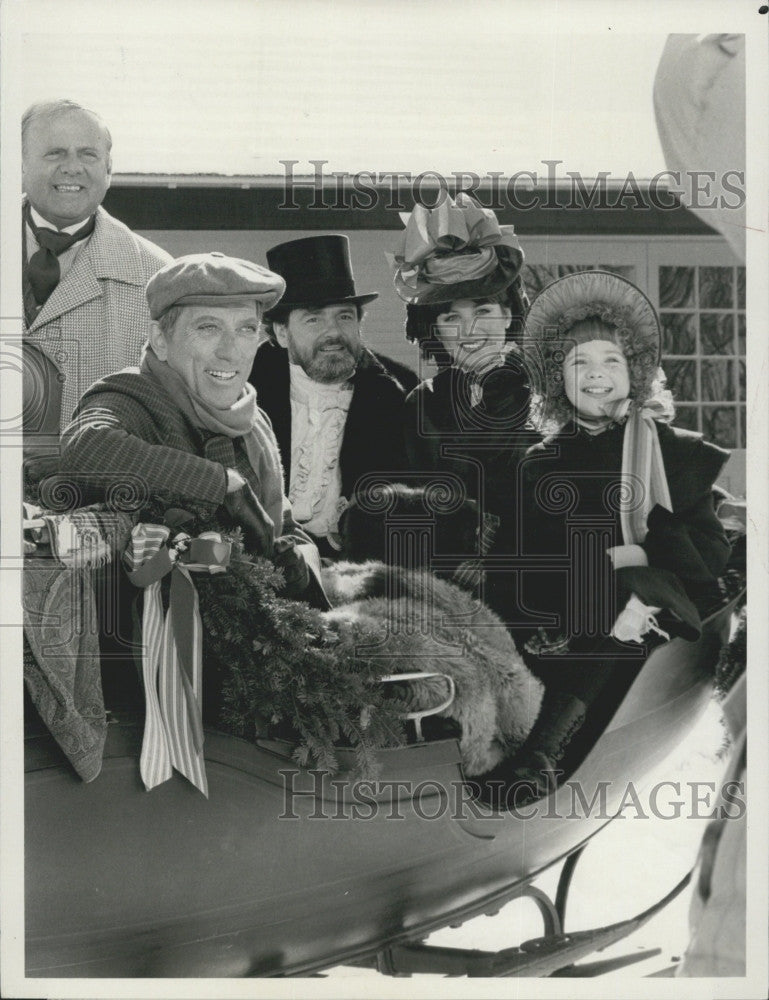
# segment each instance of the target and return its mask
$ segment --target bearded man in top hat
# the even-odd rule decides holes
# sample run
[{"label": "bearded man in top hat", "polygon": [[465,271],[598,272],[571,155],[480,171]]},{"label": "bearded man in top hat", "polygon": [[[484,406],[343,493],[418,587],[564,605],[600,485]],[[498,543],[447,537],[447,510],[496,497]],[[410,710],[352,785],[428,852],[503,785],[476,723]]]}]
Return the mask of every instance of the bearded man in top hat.
[{"label": "bearded man in top hat", "polygon": [[267,251],[268,267],[286,281],[286,291],[278,306],[265,313],[262,324],[268,339],[258,349],[249,380],[256,389],[259,405],[270,417],[282,456],[287,491],[296,521],[312,536],[323,556],[334,558],[339,552],[338,520],[362,477],[373,471],[395,481],[406,465],[403,431],[404,389],[363,343],[360,332],[364,305],[378,297],[376,292],[357,293],[346,235],[324,235],[289,241]]}]

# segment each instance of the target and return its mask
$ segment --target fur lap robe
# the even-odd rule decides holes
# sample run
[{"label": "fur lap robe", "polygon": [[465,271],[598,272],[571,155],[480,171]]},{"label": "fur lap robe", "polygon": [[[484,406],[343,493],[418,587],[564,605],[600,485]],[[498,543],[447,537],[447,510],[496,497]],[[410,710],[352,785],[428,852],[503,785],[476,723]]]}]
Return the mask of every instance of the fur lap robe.
[{"label": "fur lap robe", "polygon": [[[440,715],[456,720],[461,727],[460,746],[464,771],[469,776],[481,775],[493,768],[522,744],[538,715],[543,693],[542,685],[526,667],[503,623],[493,612],[462,589],[422,569],[410,570],[377,562],[358,563],[342,562],[323,569],[323,582],[334,609],[322,615],[328,627],[339,636],[340,648],[359,650],[373,668],[379,667],[382,675],[419,671],[447,674],[455,681],[455,701]],[[408,711],[423,710],[442,704],[448,696],[448,684],[441,676],[408,682],[405,698]],[[372,646],[369,639],[373,632],[380,639]]]},{"label": "fur lap robe", "polygon": [[[404,743],[403,712],[433,708],[446,700],[449,686],[439,677],[390,686],[378,683],[381,676],[419,671],[450,674],[457,688],[454,703],[441,714],[461,726],[460,748],[467,776],[483,774],[520,746],[536,719],[542,698],[542,685],[526,668],[501,620],[468,592],[420,567],[407,569],[378,562],[338,562],[323,569],[323,581],[334,609],[323,613],[281,596],[282,576],[266,559],[245,558],[239,533],[194,509],[185,530],[194,536],[205,530],[221,531],[234,542],[229,572],[214,576],[196,575],[204,633],[204,704],[209,691],[209,721],[250,741],[276,727],[296,743],[296,761],[335,771],[338,766],[335,749],[341,743],[353,747],[363,777],[376,773],[376,749]],[[460,513],[436,518],[436,551],[473,554],[477,513],[469,501]],[[365,546],[382,551],[377,521],[354,507],[347,511],[348,557],[366,559]],[[421,506],[421,495],[404,487],[393,487],[399,510]],[[162,524],[165,511],[159,503],[142,512],[141,520]]]}]

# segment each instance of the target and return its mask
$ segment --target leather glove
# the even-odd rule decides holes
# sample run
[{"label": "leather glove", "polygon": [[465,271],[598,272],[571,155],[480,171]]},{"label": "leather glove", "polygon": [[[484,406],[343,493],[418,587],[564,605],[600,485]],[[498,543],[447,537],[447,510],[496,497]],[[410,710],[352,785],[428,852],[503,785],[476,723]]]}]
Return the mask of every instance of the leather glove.
[{"label": "leather glove", "polygon": [[246,550],[256,555],[271,557],[273,549],[274,524],[248,483],[244,482],[242,486],[225,496],[224,505],[230,517],[242,528]]},{"label": "leather glove", "polygon": [[491,370],[479,380],[483,391],[483,409],[491,417],[497,420],[504,420],[509,428],[522,427],[527,418],[530,392],[527,378],[520,356],[514,351],[508,353],[502,365]]},{"label": "leather glove", "polygon": [[282,596],[298,597],[304,594],[310,582],[310,571],[301,553],[297,550],[295,539],[290,536],[281,536],[274,542],[273,559],[274,565],[282,570],[285,578],[285,585],[282,589]]}]

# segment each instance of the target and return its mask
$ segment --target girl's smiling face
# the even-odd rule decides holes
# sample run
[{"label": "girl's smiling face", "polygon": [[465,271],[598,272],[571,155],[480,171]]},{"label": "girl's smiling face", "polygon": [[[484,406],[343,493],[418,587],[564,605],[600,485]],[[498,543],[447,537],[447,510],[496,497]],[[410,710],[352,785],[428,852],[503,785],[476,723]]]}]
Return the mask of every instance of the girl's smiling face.
[{"label": "girl's smiling face", "polygon": [[592,340],[577,345],[567,354],[563,364],[564,389],[567,397],[579,414],[588,417],[604,417],[607,404],[622,401],[629,396],[630,386],[627,362],[621,349],[610,340]]}]

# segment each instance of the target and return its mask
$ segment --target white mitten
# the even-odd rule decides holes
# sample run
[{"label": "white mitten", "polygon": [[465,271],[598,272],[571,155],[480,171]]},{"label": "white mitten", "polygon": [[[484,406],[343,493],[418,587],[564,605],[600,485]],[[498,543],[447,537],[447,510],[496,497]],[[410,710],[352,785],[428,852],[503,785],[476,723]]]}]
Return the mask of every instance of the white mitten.
[{"label": "white mitten", "polygon": [[655,632],[667,640],[670,638],[669,634],[659,628],[655,615],[662,608],[645,605],[635,594],[631,594],[626,606],[616,619],[611,634],[615,638],[620,641],[641,643],[644,636],[651,632]]},{"label": "white mitten", "polygon": [[629,566],[644,566],[648,565],[648,560],[644,549],[640,545],[630,544],[611,547],[607,549],[607,553],[612,562],[612,565],[615,570]]}]

